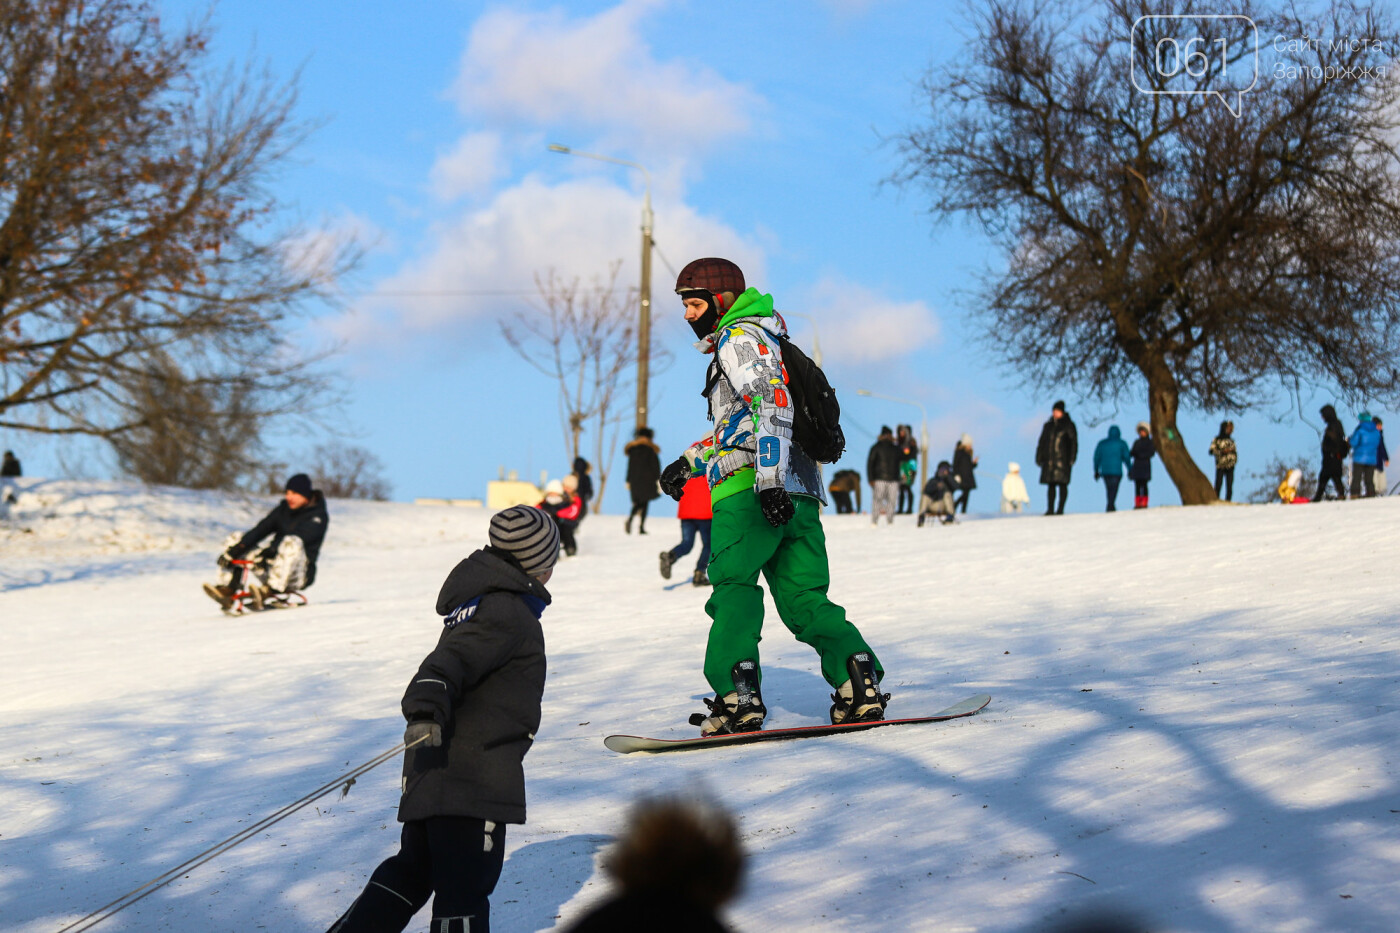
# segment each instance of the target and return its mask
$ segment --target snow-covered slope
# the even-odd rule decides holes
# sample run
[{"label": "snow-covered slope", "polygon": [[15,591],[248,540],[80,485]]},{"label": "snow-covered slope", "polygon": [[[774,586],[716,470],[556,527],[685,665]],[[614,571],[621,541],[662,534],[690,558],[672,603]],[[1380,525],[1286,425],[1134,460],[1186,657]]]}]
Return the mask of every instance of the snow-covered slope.
[{"label": "snow-covered slope", "polygon": [[[751,856],[747,887],[728,915],[739,930],[1031,930],[1085,909],[1124,908],[1157,930],[1394,930],[1400,909],[1399,614],[1393,556],[1400,542],[1400,499],[1302,507],[1240,507],[970,521],[954,528],[870,527],[866,517],[826,517],[835,598],[862,627],[888,667],[892,716],[930,712],[975,691],[993,694],[991,707],[969,720],[821,740],[659,756],[615,756],[600,743],[611,731],[681,736],[703,693],[704,591],[657,575],[656,552],[675,542],[675,520],[651,519],[648,536],[624,536],[618,516],[593,516],[551,585],[556,601],[544,618],[551,660],[543,726],[526,764],[531,822],[509,830],[506,870],[492,900],[496,931],[551,929],[576,917],[607,891],[597,857],[639,794],[706,792],[734,809]],[[487,514],[479,510],[336,502],[311,607],[230,620],[198,591],[224,534],[247,525],[272,502],[110,484],[29,482],[0,546],[0,928],[51,932],[398,742],[400,691],[439,633],[432,603],[446,570],[483,540]],[[363,776],[348,795],[305,810],[100,926],[109,930],[320,931],[343,910],[396,841],[397,762]],[[774,726],[821,723],[829,701],[813,655],[785,632],[769,608],[764,691]]]}]

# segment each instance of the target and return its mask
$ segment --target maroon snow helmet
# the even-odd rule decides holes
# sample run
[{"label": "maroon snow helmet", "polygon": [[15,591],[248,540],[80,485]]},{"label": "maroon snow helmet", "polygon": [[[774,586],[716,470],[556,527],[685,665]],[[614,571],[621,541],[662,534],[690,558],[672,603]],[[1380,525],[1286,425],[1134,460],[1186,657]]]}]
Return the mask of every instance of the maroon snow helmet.
[{"label": "maroon snow helmet", "polygon": [[690,324],[698,337],[703,339],[715,330],[722,312],[732,307],[738,295],[743,293],[746,287],[742,271],[736,264],[726,259],[710,257],[695,260],[684,266],[677,279],[675,291],[684,299],[698,297],[707,302],[708,308],[704,315]]}]

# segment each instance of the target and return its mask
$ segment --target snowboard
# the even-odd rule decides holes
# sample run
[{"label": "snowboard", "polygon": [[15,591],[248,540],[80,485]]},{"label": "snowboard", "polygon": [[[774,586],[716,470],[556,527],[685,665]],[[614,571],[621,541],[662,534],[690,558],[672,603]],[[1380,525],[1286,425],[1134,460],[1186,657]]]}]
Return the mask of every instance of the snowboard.
[{"label": "snowboard", "polygon": [[717,735],[679,739],[661,739],[639,736],[615,734],[606,737],[603,742],[608,749],[625,754],[636,752],[659,752],[735,746],[755,743],[827,736],[892,726],[940,722],[973,715],[987,706],[992,698],[987,694],[978,694],[963,700],[935,714],[928,716],[833,725],[825,725],[763,730],[755,732]]}]

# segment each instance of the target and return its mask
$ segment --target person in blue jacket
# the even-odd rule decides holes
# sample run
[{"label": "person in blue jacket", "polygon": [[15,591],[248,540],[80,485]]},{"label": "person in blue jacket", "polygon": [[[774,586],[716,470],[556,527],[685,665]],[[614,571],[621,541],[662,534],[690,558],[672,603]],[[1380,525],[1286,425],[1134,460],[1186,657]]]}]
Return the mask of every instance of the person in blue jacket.
[{"label": "person in blue jacket", "polygon": [[1120,428],[1115,425],[1108,428],[1108,437],[1100,441],[1096,446],[1093,461],[1095,479],[1103,479],[1107,498],[1107,511],[1116,511],[1116,499],[1125,465],[1130,463],[1129,446],[1122,440]]},{"label": "person in blue jacket", "polygon": [[1379,459],[1381,436],[1369,412],[1363,410],[1358,416],[1360,422],[1349,439],[1353,464],[1350,494],[1354,498],[1361,494],[1364,485],[1364,496],[1375,497],[1375,473]]},{"label": "person in blue jacket", "polygon": [[1135,509],[1146,509],[1149,503],[1148,484],[1151,478],[1151,460],[1155,453],[1155,448],[1150,436],[1150,427],[1147,422],[1139,422],[1137,426],[1137,437],[1130,451],[1132,462],[1129,471],[1129,477],[1135,481]]}]

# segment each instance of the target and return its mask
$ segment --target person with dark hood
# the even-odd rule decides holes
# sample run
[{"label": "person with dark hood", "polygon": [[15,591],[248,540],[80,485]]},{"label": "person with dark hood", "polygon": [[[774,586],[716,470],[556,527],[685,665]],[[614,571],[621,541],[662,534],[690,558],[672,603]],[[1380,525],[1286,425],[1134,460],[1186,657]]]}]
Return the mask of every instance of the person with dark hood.
[{"label": "person with dark hood", "polygon": [[952,524],[955,520],[955,505],[954,494],[958,487],[958,482],[948,461],[940,461],[933,476],[929,478],[922,490],[920,506],[916,525],[922,527],[927,517],[932,516],[937,518],[944,524]]},{"label": "person with dark hood", "polygon": [[721,258],[703,258],[685,265],[676,283],[686,319],[698,339],[694,347],[710,358],[704,392],[713,429],[663,471],[662,490],[679,501],[689,478],[703,473],[711,490],[713,549],[707,572],[713,588],[705,607],[711,621],[703,672],[716,697],[704,700],[710,713],[690,717],[704,735],[761,730],[766,713],[760,690],[762,675],[759,652],[764,612],[763,576],[785,627],[819,654],[823,679],[834,689],[829,714],[832,724],[882,720],[889,695],[878,690],[884,669],[859,630],[828,596],[831,578],[821,515],[825,491],[819,464],[792,438],[796,413],[783,361],[786,324],[774,307],[773,297],[747,285],[737,264]]},{"label": "person with dark hood", "polygon": [[887,425],[882,427],[876,442],[870,449],[867,460],[867,479],[872,488],[872,524],[878,524],[879,515],[884,514],[889,525],[897,511],[897,498],[901,475],[902,453],[894,438],[892,430]]},{"label": "person with dark hood", "polygon": [[1224,491],[1223,500],[1232,501],[1234,471],[1238,460],[1236,444],[1233,437],[1234,422],[1226,420],[1221,422],[1218,436],[1213,439],[1208,452],[1214,457],[1216,469],[1214,487],[1217,498],[1221,498],[1222,484]]},{"label": "person with dark hood", "polygon": [[632,508],[625,525],[626,533],[631,534],[633,518],[639,519],[638,534],[646,534],[645,525],[649,503],[660,496],[658,485],[661,469],[659,459],[660,448],[653,441],[653,430],[648,427],[638,427],[633,438],[625,447],[624,451],[628,459],[626,486],[630,493]]},{"label": "person with dark hood", "polygon": [[668,800],[654,800],[641,803],[630,815],[628,828],[604,858],[603,866],[618,890],[569,928],[566,933],[619,933],[623,931],[666,931],[670,933],[726,933],[730,929],[719,919],[718,910],[738,893],[744,871],[744,855],[734,819],[714,805]]},{"label": "person with dark hood", "polygon": [[975,470],[979,459],[974,455],[972,437],[967,433],[963,433],[955,446],[951,469],[958,490],[955,500],[955,505],[962,513],[966,514],[971,490],[976,488]]},{"label": "person with dark hood", "polygon": [[1106,438],[1097,443],[1094,454],[1094,477],[1103,481],[1106,493],[1106,511],[1116,511],[1116,498],[1125,467],[1131,463],[1130,451],[1126,442],[1122,440],[1119,427],[1115,425],[1109,427]]},{"label": "person with dark hood", "polygon": [[1329,482],[1335,483],[1336,497],[1342,500],[1346,499],[1346,493],[1343,477],[1345,460],[1350,452],[1350,446],[1343,426],[1332,405],[1328,404],[1321,407],[1320,412],[1325,424],[1321,445],[1322,462],[1319,472],[1317,492],[1312,501],[1322,502],[1325,490]]},{"label": "person with dark hood", "polygon": [[22,476],[21,463],[12,451],[6,450],[3,455],[3,461],[0,465],[0,503],[7,505],[14,504],[18,501],[14,489],[15,485],[14,480]]},{"label": "person with dark hood", "polygon": [[901,458],[897,510],[897,514],[912,514],[914,510],[914,497],[913,488],[917,478],[919,447],[913,437],[911,425],[898,425],[895,440],[896,445],[900,450]]},{"label": "person with dark hood", "polygon": [[1130,450],[1132,464],[1129,470],[1129,476],[1134,482],[1135,500],[1134,509],[1145,509],[1149,507],[1149,485],[1151,478],[1151,460],[1155,453],[1155,447],[1150,436],[1150,425],[1146,422],[1139,422],[1136,427],[1137,437]]},{"label": "person with dark hood", "polygon": [[577,521],[582,522],[589,512],[589,505],[594,494],[594,488],[590,474],[591,466],[587,460],[578,456],[574,461],[572,467],[572,474],[576,479],[577,486],[575,491],[580,500],[580,510]]},{"label": "person with dark hood", "polygon": [[434,650],[423,660],[402,697],[401,710],[407,724],[398,819],[402,824],[400,851],[377,866],[361,894],[327,933],[398,933],[431,898],[433,933],[488,933],[490,918],[489,898],[502,872],[507,824],[526,822],[526,802],[523,762],[539,728],[546,673],[545,643],[540,619],[553,598],[546,588],[560,552],[558,527],[544,512],[529,506],[514,506],[491,517],[487,546],[466,557],[450,572],[437,597],[436,610],[444,625]]},{"label": "person with dark hood", "polygon": [[[248,593],[257,609],[267,601],[304,590],[315,582],[316,564],[329,522],[325,499],[319,490],[314,489],[307,474],[297,473],[287,481],[282,501],[245,535],[231,534],[218,561],[222,571],[218,584],[204,584],[204,592],[226,609],[233,605],[239,580],[231,560],[248,559],[253,561],[248,582]],[[271,538],[270,542],[262,547],[262,541]]]},{"label": "person with dark hood", "polygon": [[1035,462],[1040,469],[1040,484],[1047,486],[1047,516],[1063,514],[1073,465],[1078,457],[1077,429],[1067,412],[1064,401],[1056,401],[1052,407],[1052,416],[1044,425],[1037,447]]}]

